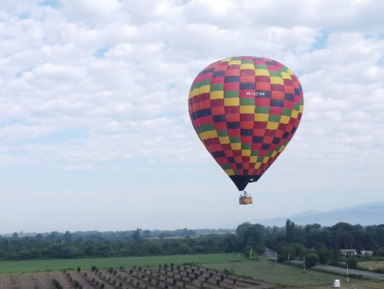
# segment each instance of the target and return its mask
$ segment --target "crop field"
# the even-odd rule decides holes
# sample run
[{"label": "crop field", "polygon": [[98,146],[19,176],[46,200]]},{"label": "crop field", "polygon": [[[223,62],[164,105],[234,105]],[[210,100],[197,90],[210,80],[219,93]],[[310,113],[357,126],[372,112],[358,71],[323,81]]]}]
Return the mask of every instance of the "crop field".
[{"label": "crop field", "polygon": [[358,266],[365,269],[369,269],[373,270],[378,269],[384,270],[384,261],[363,261],[365,262],[360,262],[359,261]]},{"label": "crop field", "polygon": [[214,289],[225,288],[229,289],[246,288],[257,288],[261,289],[272,288],[276,288],[265,282],[253,280],[220,272],[216,270],[198,266],[186,265],[171,265],[148,266],[148,267],[135,266],[129,269],[123,267],[106,269],[80,270],[74,270],[59,272],[34,273],[12,274],[4,274],[0,275],[0,288],[5,289],[14,289],[12,288],[27,289],[31,288],[40,289],[55,289],[68,288],[81,289],[117,289],[121,288],[132,289],[153,289],[157,288],[172,289],[188,289],[203,288]]},{"label": "crop field", "polygon": [[0,262],[0,289],[127,289],[194,289],[198,288],[217,289],[230,289],[253,288],[257,289],[276,288],[308,288],[315,289],[330,288],[334,279],[340,279],[343,288],[375,289],[384,288],[384,284],[378,281],[350,279],[349,283],[344,276],[307,270],[304,274],[300,268],[275,263],[263,258],[251,262],[240,255],[239,259],[235,254],[208,254],[206,255],[187,255],[152,257],[110,258],[59,260],[7,262]]}]

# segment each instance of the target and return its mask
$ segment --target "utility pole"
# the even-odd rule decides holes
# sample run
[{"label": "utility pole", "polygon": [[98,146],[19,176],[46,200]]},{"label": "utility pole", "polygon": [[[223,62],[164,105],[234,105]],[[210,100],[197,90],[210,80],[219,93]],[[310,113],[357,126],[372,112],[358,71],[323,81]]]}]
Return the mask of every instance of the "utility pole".
[{"label": "utility pole", "polygon": [[347,282],[349,282],[349,274],[348,276],[349,271],[348,262],[347,264],[347,272],[346,270],[347,274]]}]

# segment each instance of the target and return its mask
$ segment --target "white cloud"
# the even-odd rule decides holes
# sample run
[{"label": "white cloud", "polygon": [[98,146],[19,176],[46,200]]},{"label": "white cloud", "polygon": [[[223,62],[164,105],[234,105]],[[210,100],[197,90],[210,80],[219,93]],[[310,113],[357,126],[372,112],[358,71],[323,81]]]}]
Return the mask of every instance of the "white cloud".
[{"label": "white cloud", "polygon": [[[312,1],[282,0],[277,4],[273,1],[210,1],[206,0],[192,1],[173,0],[149,1],[86,0],[49,2],[20,0],[0,2],[0,122],[0,165],[5,171],[14,166],[43,164],[59,171],[87,173],[117,169],[108,162],[121,161],[135,162],[139,160],[150,168],[162,164],[166,167],[171,164],[189,167],[200,174],[216,172],[220,180],[223,174],[210,158],[195,134],[190,123],[187,110],[188,92],[193,79],[205,66],[221,58],[239,55],[266,56],[281,62],[297,73],[302,83],[305,95],[305,105],[302,123],[287,150],[274,166],[283,170],[293,162],[284,161],[294,159],[304,166],[332,164],[340,168],[364,166],[363,178],[375,174],[366,163],[371,163],[380,168],[384,155],[382,148],[384,144],[383,130],[384,86],[382,81],[384,52],[382,1]],[[218,190],[228,189],[219,181]],[[324,178],[335,179],[325,171]],[[299,170],[303,175],[311,170]],[[196,190],[205,190],[199,185]]]},{"label": "white cloud", "polygon": [[86,0],[79,0],[74,3],[73,1],[69,0],[61,0],[61,10],[63,13],[63,15],[71,21],[74,21],[87,24],[91,26],[101,26],[113,20],[121,15],[119,12],[121,9],[121,2],[117,0],[95,0],[91,2]]},{"label": "white cloud", "polygon": [[[1,24],[14,23],[12,32],[0,28],[3,42],[2,72],[5,89],[2,100],[3,106],[3,117],[21,119],[38,127],[51,123],[49,130],[40,130],[42,134],[69,127],[78,126],[87,132],[92,147],[96,147],[102,133],[108,133],[106,139],[132,133],[143,133],[126,124],[147,120],[155,124],[159,119],[173,115],[179,119],[186,110],[186,94],[193,76],[206,65],[220,57],[254,52],[265,56],[276,57],[294,70],[303,71],[300,77],[307,95],[306,110],[310,112],[308,119],[323,122],[331,132],[333,128],[347,129],[342,124],[347,119],[354,128],[375,125],[377,114],[370,115],[366,124],[349,116],[349,111],[367,116],[366,108],[381,108],[380,85],[380,75],[383,69],[378,63],[382,58],[383,40],[366,35],[337,26],[335,32],[329,33],[324,47],[317,49],[315,45],[318,37],[322,37],[328,27],[316,22],[320,17],[325,20],[332,18],[332,2],[295,5],[296,1],[282,1],[279,13],[274,13],[275,5],[267,1],[249,2],[236,5],[231,1],[220,2],[220,9],[216,9],[217,3],[209,1],[182,2],[176,1],[160,1],[148,12],[149,3],[144,1],[134,7],[130,3],[111,0],[94,2],[92,6],[86,1],[81,1],[74,5],[69,1],[62,1],[56,9],[48,6],[33,6],[33,15],[38,18],[16,18],[15,11],[26,11],[25,3],[11,13]],[[345,19],[356,16],[356,8],[360,9],[363,14],[373,12],[360,2],[355,2],[346,10]],[[36,137],[29,126],[19,125],[24,128],[18,135],[26,140]],[[169,140],[162,140],[160,130],[154,125],[147,129],[163,144]],[[171,122],[167,127],[181,133],[185,126],[177,127]],[[8,135],[9,126],[1,132]],[[94,54],[101,49],[105,50],[99,55]],[[4,95],[17,95],[13,99]],[[363,128],[358,132],[365,135]],[[60,148],[60,139],[56,145]],[[268,22],[274,20],[273,26]]]}]

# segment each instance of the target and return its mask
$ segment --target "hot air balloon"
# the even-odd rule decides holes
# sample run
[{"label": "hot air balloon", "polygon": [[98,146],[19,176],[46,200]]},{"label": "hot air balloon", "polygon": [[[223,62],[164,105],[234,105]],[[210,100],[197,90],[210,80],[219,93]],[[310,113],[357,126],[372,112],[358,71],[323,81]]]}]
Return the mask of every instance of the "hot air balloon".
[{"label": "hot air balloon", "polygon": [[[301,85],[295,74],[284,65],[271,59],[259,57],[241,57],[228,58],[212,63],[200,72],[194,80],[190,89],[188,102],[189,108],[189,114],[195,131],[208,151],[240,191],[244,191],[249,182],[256,182],[266,171],[282,152],[292,138],[299,125],[303,111],[303,93]],[[245,192],[240,195],[239,204],[245,204],[253,203],[250,195]]]}]

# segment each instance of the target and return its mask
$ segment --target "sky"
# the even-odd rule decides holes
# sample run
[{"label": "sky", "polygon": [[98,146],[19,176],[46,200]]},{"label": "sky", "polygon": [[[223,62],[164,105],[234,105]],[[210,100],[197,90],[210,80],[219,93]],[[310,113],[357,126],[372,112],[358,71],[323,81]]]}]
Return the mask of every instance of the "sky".
[{"label": "sky", "polygon": [[[154,229],[169,230],[184,228],[235,228],[243,222],[256,222],[312,210],[324,211],[371,202],[384,202],[384,17],[384,0],[314,0],[310,1],[290,0],[271,1],[233,0],[1,0],[0,8],[0,233],[65,231]],[[257,183],[248,184],[247,191],[253,195],[253,206],[238,206],[238,190],[205,149],[193,129],[188,112],[188,94],[192,81],[201,70],[212,62],[228,57],[241,55],[267,57],[283,63],[298,75],[304,91],[304,113],[296,134],[283,153]]]}]

